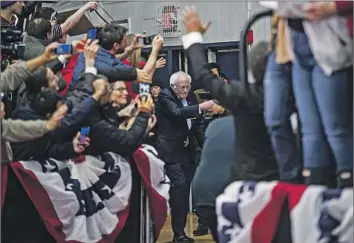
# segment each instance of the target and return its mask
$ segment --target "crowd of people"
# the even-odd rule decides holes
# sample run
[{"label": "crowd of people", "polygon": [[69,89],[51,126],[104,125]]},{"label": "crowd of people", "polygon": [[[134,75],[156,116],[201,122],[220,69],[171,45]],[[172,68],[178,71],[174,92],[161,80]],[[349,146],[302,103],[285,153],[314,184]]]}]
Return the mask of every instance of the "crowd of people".
[{"label": "crowd of people", "polygon": [[[248,54],[249,92],[242,82],[228,80],[218,63],[208,63],[204,53],[203,38],[211,23],[202,24],[195,7],[188,7],[181,12],[185,30],[182,41],[193,76],[181,71],[171,74],[167,88],[154,72],[166,64],[166,60],[158,55],[165,42],[161,35],[154,36],[150,55],[146,61],[141,56],[141,34],[128,35],[128,30],[115,21],[98,27],[96,39],[72,40],[73,53],[57,55],[55,50],[66,41],[68,32],[76,25],[85,13],[98,8],[97,2],[88,2],[67,19],[51,19],[55,9],[42,7],[34,13],[26,26],[24,39],[25,47],[24,58],[9,65],[1,73],[0,91],[3,95],[1,103],[1,164],[16,161],[43,161],[50,158],[64,161],[85,155],[98,156],[108,152],[116,153],[130,160],[134,152],[145,143],[156,148],[159,157],[165,164],[165,172],[170,182],[170,201],[173,242],[195,242],[185,234],[191,189],[195,211],[198,216],[198,228],[192,233],[196,236],[205,235],[210,231],[214,240],[218,242],[215,199],[231,181],[271,181],[278,180],[293,184],[322,185],[332,188],[353,187],[353,111],[352,26],[353,2],[310,2],[302,9],[307,19],[287,16],[293,6],[285,6],[282,14],[274,14],[271,27],[272,39],[254,44]],[[26,228],[33,222],[22,219],[21,203],[31,200],[19,188],[8,185],[7,193],[22,193],[21,202],[15,202],[17,197],[5,199],[6,211],[2,215],[2,241],[7,242],[53,242],[44,228]],[[1,25],[13,25],[14,16],[19,16],[24,6],[23,1],[1,1]],[[137,242],[128,238],[118,238],[115,242]],[[138,92],[144,84],[149,84],[150,90]],[[80,132],[83,127],[90,128],[86,137]],[[290,117],[295,114],[299,124],[292,124]],[[137,232],[130,226],[128,234],[136,236]],[[10,183],[16,184],[16,176],[12,176]]]}]

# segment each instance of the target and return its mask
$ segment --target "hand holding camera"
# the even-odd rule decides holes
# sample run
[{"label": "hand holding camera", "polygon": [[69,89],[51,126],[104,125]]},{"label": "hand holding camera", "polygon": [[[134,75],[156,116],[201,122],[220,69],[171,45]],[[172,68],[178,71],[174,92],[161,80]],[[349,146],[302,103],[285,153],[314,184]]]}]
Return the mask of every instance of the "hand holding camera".
[{"label": "hand holding camera", "polygon": [[71,57],[71,55],[77,53],[81,51],[77,48],[81,45],[83,45],[83,42],[81,41],[74,41],[73,40],[72,45],[68,44],[60,44],[56,42],[54,42],[50,44],[46,47],[42,56],[46,61],[50,61],[55,59],[59,56],[57,55],[62,55],[67,59]]},{"label": "hand holding camera", "polygon": [[100,46],[98,44],[99,41],[97,39],[92,41],[93,40],[88,39],[85,45],[84,49],[84,53],[86,65],[87,66],[93,67],[94,65],[96,56]]},{"label": "hand holding camera", "polygon": [[83,153],[88,146],[90,145],[90,141],[89,134],[90,128],[88,127],[82,127],[80,133],[79,131],[73,140],[73,148],[76,153],[79,154]]},{"label": "hand holding camera", "polygon": [[140,34],[136,34],[134,37],[133,41],[130,46],[131,49],[133,50],[137,50],[143,48],[145,44],[144,45],[140,44],[140,39],[144,39],[144,36]]},{"label": "hand holding camera", "polygon": [[156,35],[153,40],[152,45],[154,50],[158,52],[162,49],[164,42],[164,40],[162,36],[160,35]]},{"label": "hand holding camera", "polygon": [[59,43],[55,42],[54,42],[50,44],[45,48],[43,55],[42,53],[42,57],[47,61],[50,61],[55,59],[56,57],[57,59],[57,55],[55,51],[59,45]]},{"label": "hand holding camera", "polygon": [[137,99],[138,107],[140,107],[140,111],[149,113],[150,115],[152,112],[154,103],[152,98],[150,94],[145,94],[143,95],[139,95],[139,99]]},{"label": "hand holding camera", "polygon": [[151,76],[146,72],[140,69],[136,69],[137,73],[137,80],[135,81],[140,82],[147,83],[151,84],[152,83]]}]

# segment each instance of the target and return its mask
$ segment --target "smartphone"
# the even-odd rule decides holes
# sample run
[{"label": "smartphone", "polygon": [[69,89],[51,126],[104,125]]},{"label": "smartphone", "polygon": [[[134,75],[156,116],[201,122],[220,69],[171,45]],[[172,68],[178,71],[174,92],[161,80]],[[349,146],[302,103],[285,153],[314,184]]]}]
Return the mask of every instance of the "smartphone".
[{"label": "smartphone", "polygon": [[82,127],[80,130],[79,145],[83,145],[85,143],[85,139],[89,136],[90,131],[90,127]]},{"label": "smartphone", "polygon": [[150,84],[146,83],[139,83],[139,94],[150,93]]},{"label": "smartphone", "polygon": [[95,40],[97,36],[97,28],[91,28],[88,30],[87,37],[88,39]]},{"label": "smartphone", "polygon": [[56,52],[54,53],[58,55],[65,54],[72,54],[73,52],[73,48],[71,44],[62,44],[60,45],[56,48],[54,52]]},{"label": "smartphone", "polygon": [[5,95],[2,91],[0,94],[0,101],[3,102],[5,97]]},{"label": "smartphone", "polygon": [[153,40],[155,36],[156,35],[150,35],[152,36],[147,36],[142,38],[144,46],[145,45],[152,45]]}]

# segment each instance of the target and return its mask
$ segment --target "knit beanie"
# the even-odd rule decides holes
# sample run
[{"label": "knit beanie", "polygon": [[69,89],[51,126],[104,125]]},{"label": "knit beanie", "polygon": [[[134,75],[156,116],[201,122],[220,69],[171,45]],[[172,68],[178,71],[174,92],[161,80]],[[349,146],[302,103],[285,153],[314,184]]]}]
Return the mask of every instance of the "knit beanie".
[{"label": "knit beanie", "polygon": [[1,1],[1,9],[4,9],[10,6],[11,5],[16,3],[18,1]]}]

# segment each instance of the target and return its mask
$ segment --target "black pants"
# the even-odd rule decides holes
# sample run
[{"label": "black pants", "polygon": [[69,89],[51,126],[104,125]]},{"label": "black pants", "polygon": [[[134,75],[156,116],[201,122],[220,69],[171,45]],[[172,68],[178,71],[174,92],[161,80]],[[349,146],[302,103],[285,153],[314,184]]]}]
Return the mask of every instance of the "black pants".
[{"label": "black pants", "polygon": [[171,181],[170,196],[171,215],[172,227],[174,234],[179,234],[183,233],[186,223],[187,217],[189,210],[189,203],[190,187],[194,172],[194,169],[191,167],[182,166],[178,165],[165,165],[166,172],[169,177]]},{"label": "black pants", "polygon": [[217,219],[215,211],[215,206],[197,206],[196,209],[197,210],[200,222],[203,222],[209,229],[215,242],[218,242],[217,225]]}]

